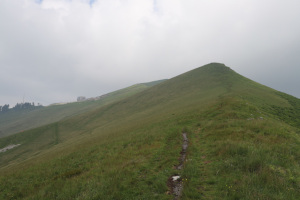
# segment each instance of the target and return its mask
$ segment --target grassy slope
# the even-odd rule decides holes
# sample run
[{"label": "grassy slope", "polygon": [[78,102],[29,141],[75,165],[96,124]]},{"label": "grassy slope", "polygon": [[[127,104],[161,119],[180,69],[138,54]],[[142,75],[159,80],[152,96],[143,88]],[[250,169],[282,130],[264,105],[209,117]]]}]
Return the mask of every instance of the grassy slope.
[{"label": "grassy slope", "polygon": [[[10,143],[22,143],[18,147],[0,155],[1,171],[0,185],[1,191],[0,198],[59,199],[173,199],[167,193],[166,182],[169,176],[178,173],[185,178],[183,199],[299,199],[299,172],[300,150],[299,127],[295,118],[299,117],[299,99],[284,95],[241,76],[221,64],[211,64],[181,75],[122,100],[83,114],[52,124],[9,137],[0,140],[0,145],[4,146]],[[188,131],[189,141],[188,157],[183,171],[177,171],[172,167],[177,164],[182,140],[180,133],[184,129]],[[289,113],[294,110],[292,118],[278,113]]]},{"label": "grassy slope", "polygon": [[145,83],[137,84],[108,94],[104,97],[99,100],[95,101],[88,101],[71,103],[60,105],[53,105],[45,107],[30,111],[12,111],[4,114],[0,114],[0,137],[6,136],[11,134],[30,129],[51,123],[56,122],[65,118],[72,116],[100,107],[127,97],[144,90],[150,87],[163,81],[164,80]]}]

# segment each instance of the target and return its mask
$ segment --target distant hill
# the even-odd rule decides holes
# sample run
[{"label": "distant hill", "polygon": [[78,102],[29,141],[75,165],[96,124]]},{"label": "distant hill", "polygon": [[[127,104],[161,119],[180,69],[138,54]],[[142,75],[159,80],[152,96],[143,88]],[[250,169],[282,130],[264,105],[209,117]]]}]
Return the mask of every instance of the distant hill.
[{"label": "distant hill", "polygon": [[[181,199],[300,199],[300,131],[299,118],[300,100],[255,82],[240,75],[223,64],[211,63],[180,75],[128,96],[62,120],[0,139],[0,149],[13,144],[17,146],[0,154],[0,199],[16,198],[21,199],[174,199],[172,177],[176,176],[183,187]],[[186,133],[188,138],[188,148],[184,152],[182,133]],[[178,166],[182,153],[186,153],[181,170]]]},{"label": "distant hill", "polygon": [[96,98],[97,100],[88,99],[87,101],[81,102],[65,103],[55,104],[45,107],[37,107],[38,109],[15,110],[10,108],[10,112],[0,113],[0,137],[3,137],[12,134],[41,126],[47,124],[59,121],[59,120],[85,112],[89,110],[98,108],[105,105],[119,100],[144,90],[150,87],[160,83],[165,80],[160,80],[147,83],[136,84],[132,86],[109,93]]}]

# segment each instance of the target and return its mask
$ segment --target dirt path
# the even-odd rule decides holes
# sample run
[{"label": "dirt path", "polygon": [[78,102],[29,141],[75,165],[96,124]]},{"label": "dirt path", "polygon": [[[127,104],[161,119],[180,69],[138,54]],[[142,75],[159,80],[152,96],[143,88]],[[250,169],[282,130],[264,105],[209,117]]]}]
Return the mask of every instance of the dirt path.
[{"label": "dirt path", "polygon": [[[177,174],[176,174],[169,177],[167,184],[169,188],[169,192],[174,196],[174,200],[176,200],[180,199],[182,193],[183,187],[183,182],[181,177]],[[186,156],[188,146],[188,142],[187,133],[182,133],[183,140],[182,149],[181,154],[180,152],[179,164],[176,166],[174,167],[178,170],[181,170],[183,167]]]}]

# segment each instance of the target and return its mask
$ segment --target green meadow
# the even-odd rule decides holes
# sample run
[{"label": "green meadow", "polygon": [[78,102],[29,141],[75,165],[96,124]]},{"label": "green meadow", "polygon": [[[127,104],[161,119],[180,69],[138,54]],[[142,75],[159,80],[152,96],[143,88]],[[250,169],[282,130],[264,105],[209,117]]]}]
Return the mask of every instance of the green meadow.
[{"label": "green meadow", "polygon": [[[223,64],[211,63],[168,80],[146,85],[137,89],[128,88],[122,92],[106,101],[101,101],[78,103],[62,117],[29,130],[1,138],[0,149],[11,144],[20,144],[19,146],[0,154],[0,199],[175,199],[167,185],[168,178],[173,175],[180,175],[184,184],[181,199],[300,199],[300,100],[252,81],[238,74]],[[183,170],[177,170],[174,166],[178,165],[181,149],[183,131],[188,133],[189,144]]]},{"label": "green meadow", "polygon": [[104,95],[98,100],[90,100],[79,102],[68,103],[60,104],[55,104],[48,106],[32,110],[28,110],[16,111],[12,110],[4,114],[0,113],[0,137],[8,136],[9,135],[26,130],[34,128],[51,123],[56,122],[69,117],[92,110],[111,103],[115,102],[139,92],[140,92],[154,85],[164,81],[165,80],[160,80],[147,83],[136,84],[129,87],[112,92]]}]

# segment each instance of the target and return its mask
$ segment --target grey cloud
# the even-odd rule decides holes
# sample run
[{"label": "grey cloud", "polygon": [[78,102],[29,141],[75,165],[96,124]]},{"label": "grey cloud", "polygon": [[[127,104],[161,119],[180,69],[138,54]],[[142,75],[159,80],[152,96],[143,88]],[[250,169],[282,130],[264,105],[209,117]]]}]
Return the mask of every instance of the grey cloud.
[{"label": "grey cloud", "polygon": [[0,4],[0,22],[2,29],[0,33],[0,65],[2,77],[0,81],[1,96],[0,104],[18,102],[19,96],[25,93],[30,95],[34,101],[46,104],[57,102],[75,100],[78,95],[95,96],[136,83],[172,77],[191,69],[212,62],[221,62],[231,67],[239,73],[261,83],[296,96],[300,98],[300,91],[297,87],[300,83],[297,76],[300,72],[299,61],[300,27],[299,23],[300,17],[298,10],[300,4],[298,0],[276,1],[269,0],[265,1],[251,0],[240,1],[234,0],[227,1],[219,0],[215,1],[203,0],[176,1],[172,0],[150,1],[119,1],[99,0],[90,5],[89,1],[77,0],[70,1],[64,0],[45,0],[38,4],[33,0],[2,0]]}]

